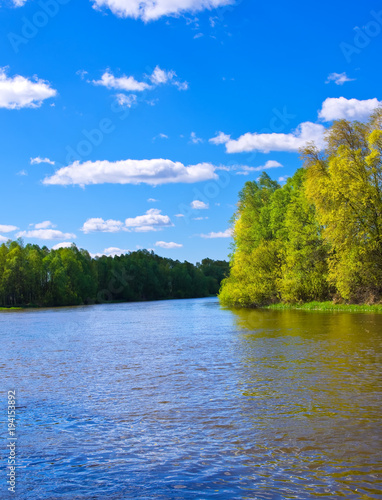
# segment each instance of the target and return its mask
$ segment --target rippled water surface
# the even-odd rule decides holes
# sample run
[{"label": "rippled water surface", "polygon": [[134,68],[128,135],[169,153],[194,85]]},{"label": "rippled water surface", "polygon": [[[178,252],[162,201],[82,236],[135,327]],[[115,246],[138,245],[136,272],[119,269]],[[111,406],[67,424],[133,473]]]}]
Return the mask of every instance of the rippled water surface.
[{"label": "rippled water surface", "polygon": [[[254,310],[237,312],[221,309],[216,299],[193,300],[93,306],[0,314],[1,355],[0,374],[2,390],[17,390],[18,460],[16,496],[7,493],[4,467],[0,484],[0,498],[67,500],[84,499],[305,499],[318,498],[381,499],[382,402],[381,387],[382,315],[370,314]],[[6,436],[6,395],[3,393],[2,437]]]}]

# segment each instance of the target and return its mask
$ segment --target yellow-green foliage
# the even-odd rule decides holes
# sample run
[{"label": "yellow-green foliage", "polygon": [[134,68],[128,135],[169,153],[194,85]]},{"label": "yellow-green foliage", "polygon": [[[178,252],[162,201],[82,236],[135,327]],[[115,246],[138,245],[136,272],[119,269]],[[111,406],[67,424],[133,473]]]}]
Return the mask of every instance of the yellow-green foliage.
[{"label": "yellow-green foliage", "polygon": [[307,178],[306,183],[307,198],[316,206],[318,222],[324,227],[323,236],[331,247],[329,262],[329,280],[342,298],[352,301],[374,301],[381,297],[382,289],[382,165],[381,161],[382,147],[382,131],[378,128],[381,124],[382,110],[378,110],[367,125],[356,122],[352,123],[343,120],[334,123],[327,137],[328,148],[325,155],[320,156],[315,148],[308,148],[305,152]]},{"label": "yellow-green foliage", "polygon": [[378,110],[367,124],[336,121],[326,135],[326,151],[320,153],[312,144],[304,150],[305,168],[300,170],[282,187],[263,173],[258,182],[247,182],[240,194],[238,208],[233,220],[235,245],[231,263],[230,275],[223,283],[220,295],[221,302],[227,305],[246,306],[268,304],[280,301],[290,303],[326,300],[334,296],[350,301],[379,301],[382,294],[382,110]]},{"label": "yellow-green foliage", "polygon": [[237,252],[234,258],[230,277],[223,281],[223,285],[220,295],[220,299],[223,304],[243,307],[255,304],[273,303],[279,300],[277,285],[279,265],[279,249],[276,241],[263,241],[249,253],[241,252]]}]

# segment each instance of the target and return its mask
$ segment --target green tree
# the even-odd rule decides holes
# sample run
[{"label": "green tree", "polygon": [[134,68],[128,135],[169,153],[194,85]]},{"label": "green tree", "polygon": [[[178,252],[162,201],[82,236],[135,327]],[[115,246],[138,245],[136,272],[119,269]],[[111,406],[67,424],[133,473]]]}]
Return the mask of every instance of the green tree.
[{"label": "green tree", "polygon": [[375,113],[367,124],[342,120],[335,122],[327,135],[327,149],[322,155],[313,145],[304,150],[305,165],[307,173],[306,192],[309,200],[315,205],[319,222],[324,228],[323,235],[332,249],[329,261],[329,279],[342,298],[352,301],[376,301],[381,297],[382,291],[382,134],[381,126],[382,108]]}]

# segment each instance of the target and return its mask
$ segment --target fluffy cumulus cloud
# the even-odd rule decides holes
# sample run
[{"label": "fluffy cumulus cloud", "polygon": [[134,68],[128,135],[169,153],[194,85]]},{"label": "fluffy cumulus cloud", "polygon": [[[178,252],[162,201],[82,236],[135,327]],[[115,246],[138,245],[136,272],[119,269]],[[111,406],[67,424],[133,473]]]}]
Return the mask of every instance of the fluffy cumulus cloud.
[{"label": "fluffy cumulus cloud", "polygon": [[151,87],[147,82],[141,82],[137,81],[134,77],[130,76],[128,77],[124,75],[118,78],[108,71],[106,71],[102,76],[100,80],[93,80],[92,83],[98,86],[103,86],[109,89],[113,89],[120,90],[136,92],[143,91]]},{"label": "fluffy cumulus cloud", "polygon": [[[127,92],[141,92],[154,89],[159,86],[168,84],[176,86],[180,90],[188,90],[188,83],[178,80],[176,72],[172,70],[166,70],[162,69],[158,66],[156,66],[151,75],[145,75],[146,81],[138,81],[132,76],[122,75],[120,78],[115,76],[108,70],[103,74],[99,80],[93,80],[88,82],[98,86],[102,86],[109,89]],[[120,100],[124,94],[117,94],[117,99]],[[134,100],[138,99],[134,94]]]},{"label": "fluffy cumulus cloud", "polygon": [[222,6],[233,4],[234,0],[146,0],[92,0],[95,8],[109,8],[113,13],[119,17],[130,17],[135,19],[139,18],[146,22],[156,20],[163,16],[175,16],[189,12],[193,13],[207,9],[210,10]]},{"label": "fluffy cumulus cloud", "polygon": [[15,231],[19,229],[18,227],[11,225],[1,225],[0,223],[0,232],[2,233],[6,233]]},{"label": "fluffy cumulus cloud", "polygon": [[7,68],[0,68],[0,108],[12,109],[31,108],[37,108],[41,106],[44,100],[56,96],[57,91],[50,86],[50,83],[36,77],[32,80],[26,78],[22,76],[18,75],[11,77],[7,76]]},{"label": "fluffy cumulus cloud", "polygon": [[31,165],[35,165],[44,163],[52,165],[56,165],[54,164],[56,163],[48,158],[35,157],[37,158],[32,158],[30,159],[30,163]]},{"label": "fluffy cumulus cloud", "polygon": [[225,144],[229,142],[231,138],[230,135],[228,135],[222,132],[219,132],[216,137],[209,139],[209,142],[214,143],[212,144],[218,145]]},{"label": "fluffy cumulus cloud", "polygon": [[347,82],[354,81],[356,80],[354,79],[352,79],[347,76],[345,72],[341,73],[333,73],[329,74],[329,75],[326,82],[324,83],[328,83],[333,82],[337,85],[342,85]]},{"label": "fluffy cumulus cloud", "polygon": [[52,250],[57,250],[61,248],[69,248],[74,244],[71,242],[62,242],[57,244],[52,247]]},{"label": "fluffy cumulus cloud", "polygon": [[118,104],[122,107],[125,108],[131,108],[137,101],[137,95],[133,94],[129,94],[129,95],[119,93],[115,96]]},{"label": "fluffy cumulus cloud", "polygon": [[149,209],[145,215],[134,217],[136,218],[129,218],[125,220],[125,226],[127,230],[138,232],[156,231],[164,228],[173,226],[169,216],[165,215],[162,215],[160,210],[156,209]]},{"label": "fluffy cumulus cloud", "polygon": [[159,241],[155,243],[155,246],[158,247],[165,249],[178,249],[183,247],[183,245],[178,243],[170,242]]},{"label": "fluffy cumulus cloud", "polygon": [[107,248],[102,252],[94,254],[90,254],[93,258],[105,256],[110,257],[112,257],[124,255],[130,253],[131,251],[127,249],[121,249],[117,247],[110,247],[108,248]]},{"label": "fluffy cumulus cloud", "polygon": [[231,139],[231,137],[220,132],[217,137],[210,139],[210,142],[217,144],[225,144],[227,153],[237,153],[257,151],[264,153],[268,153],[272,151],[297,152],[309,142],[314,142],[318,148],[324,148],[324,138],[325,128],[323,125],[310,122],[304,122],[298,126],[296,130],[288,134],[282,133],[247,133],[243,135],[236,140]]},{"label": "fluffy cumulus cloud", "polygon": [[364,121],[368,119],[373,112],[380,106],[382,106],[382,102],[375,98],[366,100],[348,99],[342,97],[337,98],[328,98],[325,100],[319,113],[319,118],[324,121],[328,122],[330,121],[343,119],[348,120],[355,120]]},{"label": "fluffy cumulus cloud", "polygon": [[167,227],[172,227],[173,225],[169,216],[162,214],[160,210],[156,209],[150,209],[143,215],[132,218],[127,218],[124,222],[113,220],[105,220],[101,218],[92,218],[87,220],[81,229],[86,234],[94,232],[107,232],[114,233],[122,231],[144,232],[157,231]]},{"label": "fluffy cumulus cloud", "polygon": [[211,232],[207,234],[201,234],[200,236],[203,238],[208,239],[227,238],[231,238],[233,233],[231,229],[227,229],[226,231],[222,232]]},{"label": "fluffy cumulus cloud", "polygon": [[12,0],[14,6],[17,7],[21,7],[28,1],[26,0]]},{"label": "fluffy cumulus cloud", "polygon": [[208,209],[209,207],[209,205],[199,200],[193,200],[191,204],[191,208],[198,210],[203,209]]},{"label": "fluffy cumulus cloud", "polygon": [[[288,152],[297,152],[308,143],[312,142],[320,149],[325,149],[325,141],[324,137],[326,130],[325,126],[319,123],[305,122],[299,125],[295,130],[289,133],[245,133],[237,139],[232,139],[230,135],[220,132],[208,142],[217,145],[225,145],[227,153],[237,153],[258,151],[264,153],[268,153],[273,151]],[[342,97],[337,98],[328,98],[323,102],[322,107],[318,114],[319,120],[327,122],[340,119],[366,121],[377,107],[382,106],[382,102],[375,98],[366,100],[348,99]],[[334,73],[329,76],[329,80],[339,84],[349,81],[345,73],[341,74]],[[252,170],[257,170],[250,167],[242,167],[242,171],[237,173],[243,175]],[[260,167],[259,170],[264,170],[264,167]]]},{"label": "fluffy cumulus cloud", "polygon": [[188,90],[188,82],[183,82],[178,80],[176,72],[172,70],[168,71],[162,69],[158,66],[156,66],[153,72],[150,76],[150,80],[154,86],[157,86],[165,84],[171,84],[175,86],[180,90]]},{"label": "fluffy cumulus cloud", "polygon": [[135,185],[143,183],[154,186],[159,185],[177,183],[194,183],[218,178],[213,165],[209,163],[201,163],[196,165],[186,166],[179,162],[163,159],[154,159],[150,160],[126,160],[114,162],[105,161],[85,162],[84,163],[76,162],[69,166],[59,169],[51,176],[45,178],[43,182],[46,185],[77,185],[81,186],[110,183],[113,184],[133,184]]},{"label": "fluffy cumulus cloud", "polygon": [[48,229],[57,227],[50,221],[43,221],[43,222],[35,224],[30,224],[36,229]]},{"label": "fluffy cumulus cloud", "polygon": [[64,233],[58,230],[50,229],[36,229],[28,231],[22,231],[16,234],[17,237],[22,237],[35,239],[48,240],[58,240],[75,239],[77,235],[70,233]]},{"label": "fluffy cumulus cloud", "polygon": [[105,221],[101,218],[91,218],[86,221],[81,229],[85,234],[93,232],[103,232],[114,233],[118,232],[122,230],[124,226],[123,222],[110,219]]},{"label": "fluffy cumulus cloud", "polygon": [[8,241],[9,238],[6,237],[2,235],[0,235],[0,243],[4,243]]}]

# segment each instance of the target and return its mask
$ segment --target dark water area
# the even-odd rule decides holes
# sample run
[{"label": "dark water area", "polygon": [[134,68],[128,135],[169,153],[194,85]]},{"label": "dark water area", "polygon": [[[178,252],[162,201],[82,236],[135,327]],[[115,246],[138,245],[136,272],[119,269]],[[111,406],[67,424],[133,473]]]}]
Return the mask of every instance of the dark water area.
[{"label": "dark water area", "polygon": [[[382,396],[381,391],[382,315],[372,314],[253,310],[233,311],[221,309],[216,299],[191,300],[91,306],[87,307],[0,313],[2,413],[0,417],[2,439],[0,497],[34,500],[116,499],[309,499],[313,498],[382,499]],[[17,459],[16,494],[8,493],[6,484],[7,392],[15,388],[17,395]]]}]

